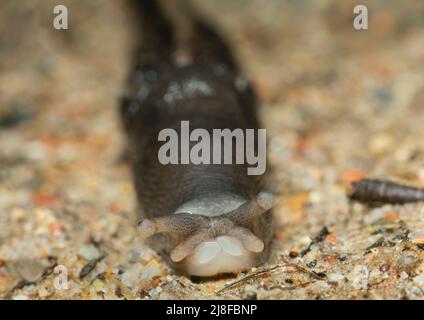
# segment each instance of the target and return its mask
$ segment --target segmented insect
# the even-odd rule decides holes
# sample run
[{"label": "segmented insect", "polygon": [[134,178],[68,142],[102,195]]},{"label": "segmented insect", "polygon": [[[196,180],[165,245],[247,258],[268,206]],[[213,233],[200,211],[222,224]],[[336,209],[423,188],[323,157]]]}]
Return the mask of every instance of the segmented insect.
[{"label": "segmented insect", "polygon": [[350,194],[351,199],[367,203],[382,203],[401,204],[411,202],[415,202],[424,201],[424,188],[419,188],[403,185],[389,181],[374,179],[362,179],[362,180],[352,183],[352,191]]}]

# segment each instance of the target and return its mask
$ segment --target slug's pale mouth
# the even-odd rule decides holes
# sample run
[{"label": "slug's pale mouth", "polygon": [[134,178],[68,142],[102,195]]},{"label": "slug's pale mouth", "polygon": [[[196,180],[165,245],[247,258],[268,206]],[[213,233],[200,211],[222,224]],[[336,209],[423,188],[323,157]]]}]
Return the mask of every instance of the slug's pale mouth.
[{"label": "slug's pale mouth", "polygon": [[254,267],[257,263],[256,254],[246,250],[240,240],[231,236],[220,236],[215,239],[203,242],[197,246],[193,252],[183,260],[182,265],[188,274],[196,276],[211,276],[222,273],[237,272]]},{"label": "slug's pale mouth", "polygon": [[243,204],[235,210],[216,217],[209,217],[195,214],[181,213],[150,219],[140,220],[139,227],[144,239],[158,233],[171,233],[179,236],[180,240],[170,253],[170,257],[173,262],[182,265],[188,274],[200,276],[209,276],[221,273],[242,271],[257,265],[257,257],[264,249],[264,243],[250,230],[254,219],[266,212],[272,207],[272,195],[262,192],[253,199]]}]

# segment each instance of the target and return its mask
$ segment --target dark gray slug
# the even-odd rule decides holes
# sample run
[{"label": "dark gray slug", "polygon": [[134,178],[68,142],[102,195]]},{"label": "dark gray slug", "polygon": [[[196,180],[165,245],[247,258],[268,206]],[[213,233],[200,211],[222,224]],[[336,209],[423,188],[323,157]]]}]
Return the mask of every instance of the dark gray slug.
[{"label": "dark gray slug", "polygon": [[189,121],[191,130],[202,128],[210,132],[214,129],[259,129],[254,92],[239,70],[230,51],[221,39],[206,25],[190,13],[190,27],[183,42],[177,24],[167,17],[155,1],[142,0],[132,3],[140,16],[141,26],[141,47],[137,54],[121,109],[121,115],[128,140],[133,166],[133,175],[142,218],[138,226],[143,239],[163,256],[178,271],[189,275],[206,276],[245,270],[263,263],[268,257],[271,240],[273,236],[271,207],[272,195],[262,191],[264,177],[259,175],[247,175],[247,164],[184,164],[162,165],[158,159],[158,152],[163,142],[158,141],[159,132],[165,128],[171,128],[179,132],[181,121]]}]

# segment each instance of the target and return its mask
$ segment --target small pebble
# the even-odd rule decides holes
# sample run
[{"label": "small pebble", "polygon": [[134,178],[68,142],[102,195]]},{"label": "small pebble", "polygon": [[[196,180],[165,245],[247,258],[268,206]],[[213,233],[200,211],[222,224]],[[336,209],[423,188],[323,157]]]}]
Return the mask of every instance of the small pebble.
[{"label": "small pebble", "polygon": [[408,235],[409,240],[413,243],[418,244],[424,244],[424,230],[417,230],[410,232]]},{"label": "small pebble", "polygon": [[352,284],[352,286],[356,289],[367,289],[368,285],[369,270],[368,269],[365,265],[356,265],[353,270],[350,276]]},{"label": "small pebble", "polygon": [[387,133],[379,133],[373,136],[372,136],[369,142],[369,150],[373,155],[378,156],[385,154],[392,151],[394,149],[395,145],[395,141],[393,137],[389,134]]},{"label": "small pebble", "polygon": [[295,250],[290,250],[289,255],[290,258],[295,258],[299,256],[299,252]]},{"label": "small pebble", "polygon": [[317,264],[317,261],[315,260],[313,260],[311,261],[306,265],[310,268],[315,268]]},{"label": "small pebble", "polygon": [[381,282],[384,278],[383,275],[379,269],[373,269],[369,274],[369,281],[373,283],[374,284]]},{"label": "small pebble", "polygon": [[319,280],[311,284],[308,288],[309,289],[316,292],[324,292],[328,290],[330,286],[327,282],[328,281]]},{"label": "small pebble", "polygon": [[243,295],[243,300],[257,300],[257,293],[255,291],[249,290],[247,291],[245,291]]},{"label": "small pebble", "polygon": [[77,248],[77,254],[87,260],[91,260],[96,259],[100,257],[100,251],[93,245],[84,245]]},{"label": "small pebble", "polygon": [[403,280],[405,280],[409,278],[409,275],[404,271],[402,271],[400,275],[400,279]]},{"label": "small pebble", "polygon": [[12,265],[20,276],[24,279],[29,282],[35,282],[39,279],[40,279],[44,272],[45,268],[45,266],[39,261],[34,259],[26,258],[14,262]]},{"label": "small pebble", "polygon": [[328,281],[332,283],[336,283],[342,280],[343,278],[344,280],[344,276],[342,274],[338,273],[329,273],[327,277]]},{"label": "small pebble", "polygon": [[424,274],[421,274],[413,278],[413,282],[421,288],[424,289]]}]

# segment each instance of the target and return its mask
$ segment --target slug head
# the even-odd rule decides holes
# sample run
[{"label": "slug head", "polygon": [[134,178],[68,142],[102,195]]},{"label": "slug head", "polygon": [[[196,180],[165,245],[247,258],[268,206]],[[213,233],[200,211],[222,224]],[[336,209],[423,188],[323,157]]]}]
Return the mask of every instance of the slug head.
[{"label": "slug head", "polygon": [[216,217],[209,217],[195,214],[181,213],[150,219],[144,219],[139,222],[139,229],[144,240],[157,233],[172,233],[182,240],[170,251],[170,259],[187,274],[199,276],[211,276],[222,273],[236,272],[256,266],[260,262],[259,257],[265,246],[264,242],[253,233],[252,228],[255,219],[271,209],[273,197],[269,193],[261,192],[253,199],[243,204],[234,210]]}]

